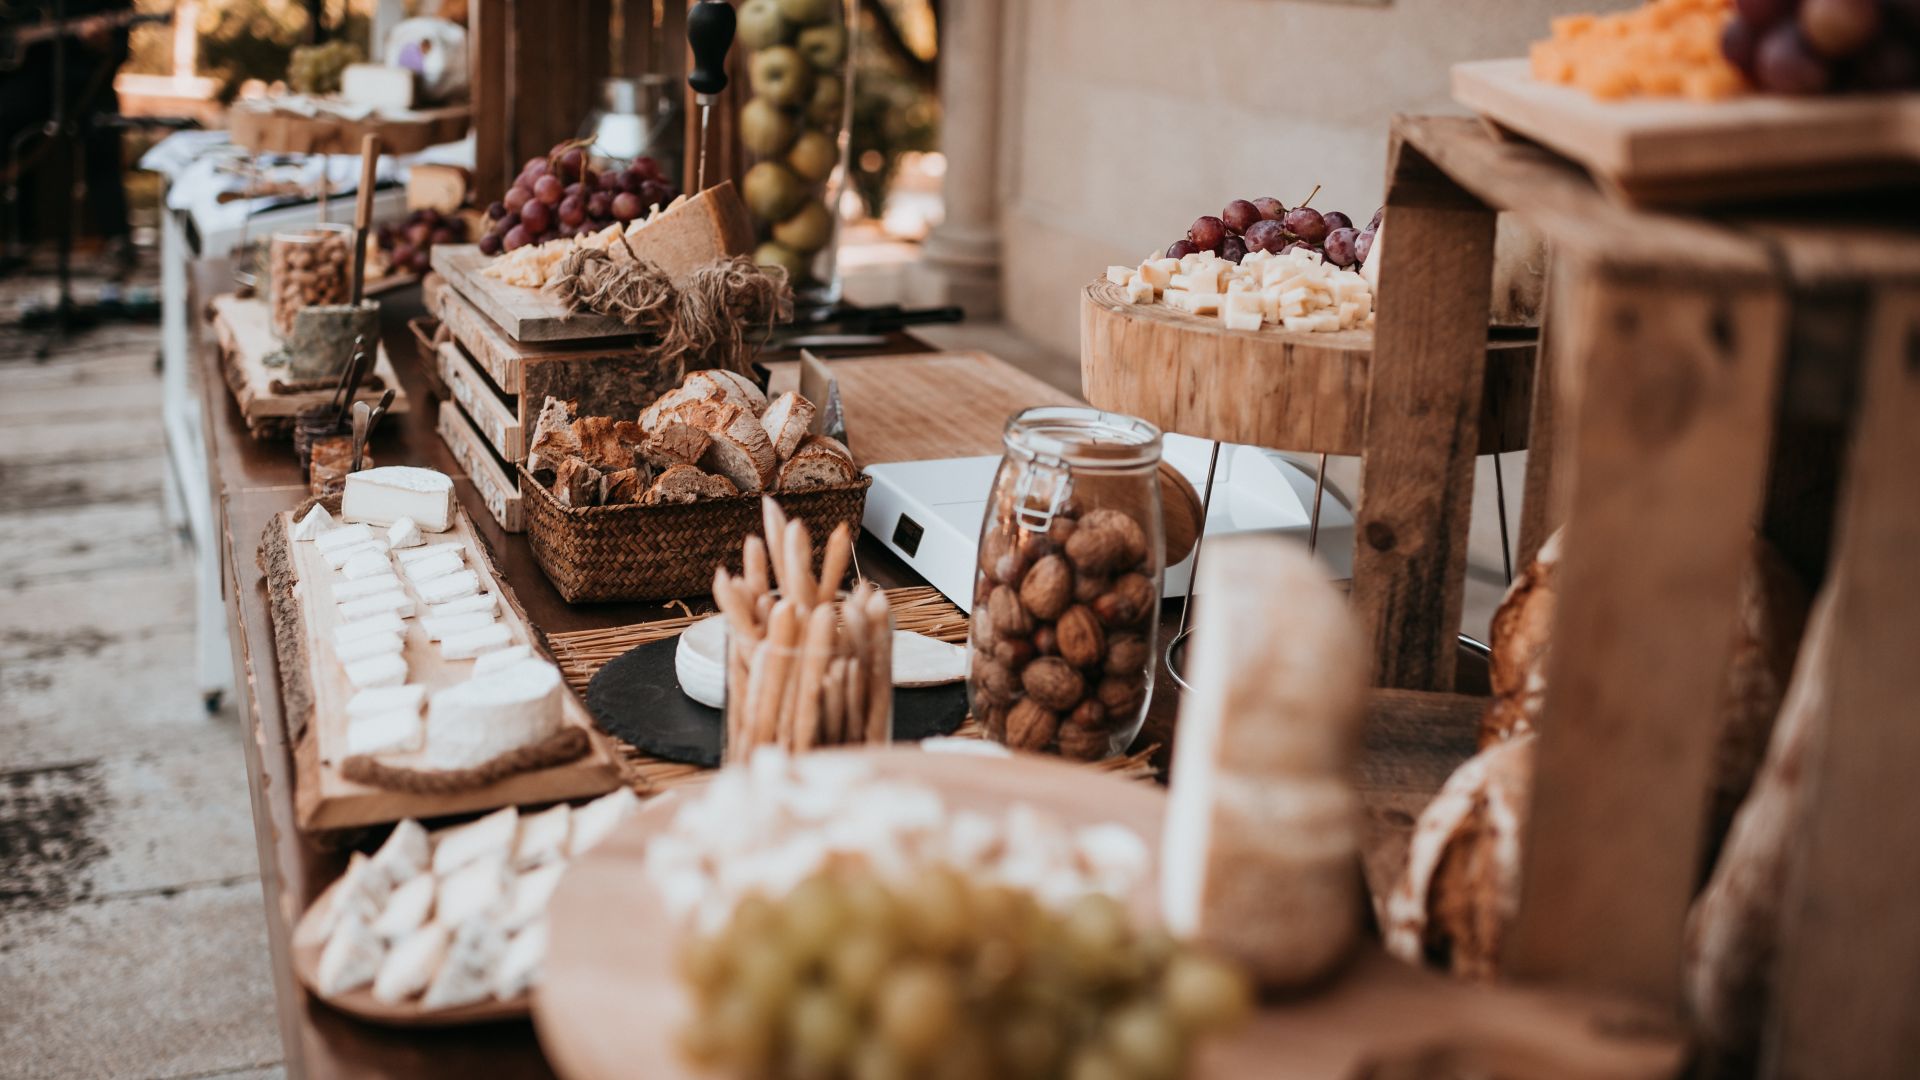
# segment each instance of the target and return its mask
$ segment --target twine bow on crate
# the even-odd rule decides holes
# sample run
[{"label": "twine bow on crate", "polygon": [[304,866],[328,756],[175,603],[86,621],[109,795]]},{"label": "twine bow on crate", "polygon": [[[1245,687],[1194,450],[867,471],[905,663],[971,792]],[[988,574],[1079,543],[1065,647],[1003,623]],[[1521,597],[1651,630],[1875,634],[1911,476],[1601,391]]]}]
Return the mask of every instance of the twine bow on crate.
[{"label": "twine bow on crate", "polygon": [[682,362],[688,370],[713,367],[747,374],[762,342],[777,324],[792,318],[793,296],[784,268],[760,266],[746,255],[717,260],[692,272],[683,283],[676,283],[659,266],[628,251],[629,260],[607,252],[584,248],[568,254],[550,287],[571,312],[589,311],[618,320],[638,332],[659,338],[657,354],[664,363]]}]

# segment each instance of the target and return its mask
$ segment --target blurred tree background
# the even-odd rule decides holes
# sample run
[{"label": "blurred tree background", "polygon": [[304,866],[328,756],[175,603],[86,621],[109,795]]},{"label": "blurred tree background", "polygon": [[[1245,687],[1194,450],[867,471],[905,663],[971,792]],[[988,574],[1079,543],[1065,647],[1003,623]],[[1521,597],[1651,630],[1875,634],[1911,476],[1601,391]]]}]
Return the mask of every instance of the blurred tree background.
[{"label": "blurred tree background", "polygon": [[887,196],[904,153],[938,150],[937,47],[936,16],[930,0],[868,0],[863,7],[857,51],[853,110],[850,127],[850,180],[869,218],[883,218]]}]

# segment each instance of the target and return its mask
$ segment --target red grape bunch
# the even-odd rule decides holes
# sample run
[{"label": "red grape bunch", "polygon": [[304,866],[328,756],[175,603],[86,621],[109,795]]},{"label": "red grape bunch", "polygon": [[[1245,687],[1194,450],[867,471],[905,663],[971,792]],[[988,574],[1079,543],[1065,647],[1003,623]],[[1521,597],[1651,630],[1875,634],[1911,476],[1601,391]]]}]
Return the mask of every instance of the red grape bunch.
[{"label": "red grape bunch", "polygon": [[1165,257],[1176,258],[1206,250],[1237,264],[1252,251],[1276,253],[1293,248],[1305,248],[1321,255],[1324,261],[1346,269],[1364,264],[1382,215],[1377,211],[1365,229],[1356,229],[1348,215],[1338,211],[1321,212],[1308,206],[1309,198],[1290,210],[1278,198],[1237,199],[1227,204],[1220,215],[1198,217],[1185,236],[1168,247]]},{"label": "red grape bunch", "polygon": [[1890,90],[1920,87],[1920,0],[1734,0],[1735,14],[1723,31],[1722,50],[1726,58],[1762,90],[1793,94],[1812,94],[1850,90]]},{"label": "red grape bunch", "polygon": [[413,210],[403,221],[386,223],[379,226],[376,235],[378,246],[386,256],[392,273],[425,274],[428,270],[430,249],[436,244],[465,242],[467,238],[467,222],[459,217],[446,215],[431,207]]},{"label": "red grape bunch", "polygon": [[585,235],[642,216],[652,205],[667,205],[677,194],[676,187],[653,157],[638,157],[625,169],[594,170],[580,144],[568,141],[555,146],[548,155],[528,160],[503,198],[487,207],[488,232],[478,241],[481,252],[490,255],[559,238]]}]

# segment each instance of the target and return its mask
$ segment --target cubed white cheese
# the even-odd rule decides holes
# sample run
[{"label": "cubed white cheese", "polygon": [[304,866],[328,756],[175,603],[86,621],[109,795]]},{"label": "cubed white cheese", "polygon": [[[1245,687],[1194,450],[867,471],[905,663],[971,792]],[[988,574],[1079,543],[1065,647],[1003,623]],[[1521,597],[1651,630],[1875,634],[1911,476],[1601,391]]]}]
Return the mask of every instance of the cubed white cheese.
[{"label": "cubed white cheese", "polygon": [[409,581],[416,584],[461,571],[464,565],[463,561],[457,554],[447,553],[431,558],[403,564],[402,571]]},{"label": "cubed white cheese", "polygon": [[1106,278],[1108,282],[1117,285],[1125,285],[1133,273],[1132,268],[1115,265],[1110,265],[1106,271]]},{"label": "cubed white cheese", "polygon": [[392,575],[392,562],[383,551],[367,550],[353,556],[341,567],[341,571],[349,581]]},{"label": "cubed white cheese", "polygon": [[392,590],[344,602],[336,606],[342,620],[350,622],[354,620],[383,613],[391,613],[402,618],[412,616],[414,608],[413,600],[403,590]]},{"label": "cubed white cheese", "polygon": [[1257,310],[1251,311],[1226,309],[1222,313],[1222,318],[1227,330],[1256,331],[1262,327],[1263,315]]},{"label": "cubed white cheese", "polygon": [[330,551],[372,541],[373,537],[371,529],[362,523],[341,526],[325,532],[315,540],[316,549],[323,552]]},{"label": "cubed white cheese", "polygon": [[1178,260],[1161,258],[1144,261],[1138,267],[1137,276],[1145,280],[1157,290],[1164,289],[1169,285],[1172,275],[1179,267]]},{"label": "cubed white cheese", "polygon": [[350,663],[376,656],[388,654],[398,654],[404,652],[404,640],[400,635],[389,632],[367,635],[336,645],[336,657],[342,663]]},{"label": "cubed white cheese", "polygon": [[423,615],[420,620],[421,625],[430,640],[442,640],[451,636],[493,625],[496,617],[490,612],[476,611],[444,616]]},{"label": "cubed white cheese", "polygon": [[350,683],[357,689],[400,685],[406,682],[409,666],[400,654],[385,654],[345,664],[345,673]]},{"label": "cubed white cheese", "polygon": [[465,545],[458,541],[445,541],[417,547],[395,551],[395,557],[403,567],[417,561],[450,553],[457,555],[464,555]]},{"label": "cubed white cheese", "polygon": [[472,677],[478,678],[506,668],[523,660],[534,658],[530,645],[520,644],[482,654],[473,661]]},{"label": "cubed white cheese", "polygon": [[1193,293],[1190,310],[1197,315],[1205,315],[1216,314],[1220,309],[1223,299],[1222,294],[1214,293]]},{"label": "cubed white cheese", "polygon": [[348,702],[347,715],[354,718],[402,710],[411,710],[417,715],[425,700],[427,688],[420,684],[408,684],[398,686],[370,688],[357,692]]},{"label": "cubed white cheese", "polygon": [[422,531],[440,532],[448,528],[452,519],[452,481],[448,476],[431,469],[409,466],[384,466],[349,474],[346,479],[342,502],[342,516],[349,521],[388,526],[403,518],[412,518]]},{"label": "cubed white cheese", "polygon": [[370,540],[353,545],[324,551],[320,554],[331,570],[341,570],[348,561],[365,554],[371,553],[378,555],[384,552],[384,545],[378,540]]},{"label": "cubed white cheese", "polygon": [[337,624],[333,630],[333,639],[336,646],[370,635],[386,633],[405,635],[405,624],[401,617],[392,611],[382,611],[353,621]]},{"label": "cubed white cheese", "polygon": [[1144,304],[1151,303],[1155,297],[1155,287],[1143,278],[1136,275],[1127,282],[1125,296],[1128,303],[1133,304]]},{"label": "cubed white cheese", "polygon": [[441,657],[449,661],[471,659],[487,652],[506,647],[514,642],[512,628],[500,623],[490,623],[481,627],[452,634],[441,641]]},{"label": "cubed white cheese", "polygon": [[416,590],[424,604],[442,604],[472,595],[478,591],[478,578],[474,571],[466,570],[435,578],[429,581],[416,584]]},{"label": "cubed white cheese", "polygon": [[399,590],[403,587],[399,578],[389,570],[383,574],[352,580],[332,583],[332,597],[337,603],[389,591]]}]

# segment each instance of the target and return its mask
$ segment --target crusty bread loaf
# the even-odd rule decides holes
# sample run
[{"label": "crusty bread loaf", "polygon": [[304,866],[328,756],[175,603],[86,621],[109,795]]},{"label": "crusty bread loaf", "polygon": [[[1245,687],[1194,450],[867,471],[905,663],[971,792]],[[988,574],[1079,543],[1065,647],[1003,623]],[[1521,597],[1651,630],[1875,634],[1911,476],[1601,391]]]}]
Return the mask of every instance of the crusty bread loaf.
[{"label": "crusty bread loaf", "polygon": [[859,473],[850,455],[840,443],[828,437],[811,435],[801,441],[800,445],[780,467],[775,485],[781,491],[798,491],[852,483],[858,479]]},{"label": "crusty bread loaf", "polygon": [[559,464],[553,490],[556,497],[563,506],[578,508],[596,505],[602,490],[602,472],[581,457],[575,456],[566,459]]},{"label": "crusty bread loaf", "polygon": [[740,491],[751,492],[766,490],[773,485],[780,463],[766,432],[756,415],[740,407],[703,405],[684,408],[681,412],[701,421],[712,439],[698,462],[704,470],[727,477]]},{"label": "crusty bread loaf", "polygon": [[739,494],[733,482],[722,476],[711,475],[690,464],[675,464],[662,472],[640,500],[645,505],[692,503],[704,498],[716,498]]},{"label": "crusty bread loaf", "polygon": [[590,464],[603,471],[618,471],[632,467],[635,447],[621,438],[620,429],[622,423],[609,417],[597,416],[579,418],[573,422],[572,429],[579,446],[578,454]]},{"label": "crusty bread loaf", "polygon": [[533,437],[528,446],[527,470],[550,482],[552,476],[566,458],[580,453],[581,447],[572,429],[574,402],[550,396],[545,400],[535,426]]},{"label": "crusty bread loaf", "polygon": [[737,404],[757,416],[768,408],[768,399],[753,380],[734,372],[721,369],[709,369],[690,373],[683,382],[682,387],[698,391],[705,387],[711,387],[712,392],[709,396]]},{"label": "crusty bread loaf", "polygon": [[641,456],[654,468],[663,470],[677,464],[696,464],[705,452],[711,440],[710,434],[703,428],[689,423],[675,412],[661,419],[640,445]]},{"label": "crusty bread loaf", "polygon": [[1494,699],[1481,723],[1480,747],[1535,728],[1544,702],[1546,684],[1545,671],[1556,599],[1554,577],[1563,538],[1558,530],[1541,547],[1534,561],[1515,577],[1492,620],[1490,630],[1490,678]]},{"label": "crusty bread loaf", "polygon": [[794,391],[788,391],[775,398],[762,415],[761,420],[778,457],[783,461],[793,455],[812,425],[816,411],[814,405]]},{"label": "crusty bread loaf", "polygon": [[1161,904],[1169,930],[1226,953],[1268,985],[1299,986],[1322,978],[1352,947],[1360,931],[1361,876],[1357,865],[1359,810],[1348,776],[1358,745],[1369,668],[1364,638],[1345,602],[1313,559],[1271,535],[1218,538],[1201,568],[1203,604],[1193,643],[1192,690],[1182,704],[1162,850]]},{"label": "crusty bread loaf", "polygon": [[625,469],[607,473],[602,478],[601,505],[619,505],[637,502],[642,494],[648,489],[649,475],[639,467],[629,467]]}]

